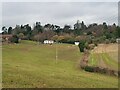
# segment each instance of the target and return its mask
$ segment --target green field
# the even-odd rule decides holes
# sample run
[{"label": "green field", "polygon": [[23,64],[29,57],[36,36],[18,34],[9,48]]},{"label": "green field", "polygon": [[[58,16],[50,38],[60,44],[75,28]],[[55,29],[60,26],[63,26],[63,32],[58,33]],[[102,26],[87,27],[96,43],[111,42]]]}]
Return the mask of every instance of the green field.
[{"label": "green field", "polygon": [[[55,87],[60,88],[117,88],[118,86],[118,81],[117,77],[104,75],[102,74],[92,73],[86,72],[80,69],[79,65],[82,55],[79,51],[79,48],[76,46],[68,44],[57,44],[57,51],[58,58],[56,62],[56,46],[55,44],[51,45],[39,45],[35,42],[27,41],[23,41],[19,44],[5,45],[3,45],[2,49],[3,53],[2,60],[3,58],[2,64],[3,64],[2,68],[3,72],[3,78],[2,76],[3,82],[3,87],[8,88],[12,87],[13,88],[25,88],[23,87],[32,88],[57,88]],[[97,63],[97,62],[98,61],[94,62]]]}]

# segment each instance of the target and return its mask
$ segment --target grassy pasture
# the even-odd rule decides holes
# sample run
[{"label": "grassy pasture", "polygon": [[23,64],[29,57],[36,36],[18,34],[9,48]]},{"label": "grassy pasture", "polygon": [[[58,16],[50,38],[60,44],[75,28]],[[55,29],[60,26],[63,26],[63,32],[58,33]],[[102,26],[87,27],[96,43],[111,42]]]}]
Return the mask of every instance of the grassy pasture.
[{"label": "grassy pasture", "polygon": [[[118,87],[118,81],[117,77],[110,76],[94,73],[85,72],[79,68],[79,64],[81,57],[82,54],[80,54],[79,49],[78,47],[73,45],[67,44],[57,44],[58,57],[57,64],[56,61],[56,46],[55,44],[51,45],[39,45],[35,42],[27,41],[23,41],[19,44],[14,45],[3,45],[2,50],[3,53],[2,58],[3,62],[2,60],[3,78],[2,76],[3,82],[3,87],[8,88],[12,87],[15,88],[25,88],[23,87],[32,88],[56,88],[54,87],[61,88],[114,88]],[[93,57],[96,58],[98,57]]]},{"label": "grassy pasture", "polygon": [[111,69],[118,70],[118,44],[100,44],[102,45],[98,45],[98,47],[97,47],[92,51],[91,52],[90,56],[89,65],[94,66],[98,66]]}]

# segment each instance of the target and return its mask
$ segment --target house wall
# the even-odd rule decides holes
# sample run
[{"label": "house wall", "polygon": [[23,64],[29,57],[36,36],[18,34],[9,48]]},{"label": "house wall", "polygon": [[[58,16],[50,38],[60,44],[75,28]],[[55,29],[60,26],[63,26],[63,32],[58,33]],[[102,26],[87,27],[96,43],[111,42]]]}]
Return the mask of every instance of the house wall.
[{"label": "house wall", "polygon": [[53,44],[54,42],[55,41],[49,40],[44,40],[44,44]]},{"label": "house wall", "polygon": [[75,42],[75,45],[79,45],[79,42]]}]

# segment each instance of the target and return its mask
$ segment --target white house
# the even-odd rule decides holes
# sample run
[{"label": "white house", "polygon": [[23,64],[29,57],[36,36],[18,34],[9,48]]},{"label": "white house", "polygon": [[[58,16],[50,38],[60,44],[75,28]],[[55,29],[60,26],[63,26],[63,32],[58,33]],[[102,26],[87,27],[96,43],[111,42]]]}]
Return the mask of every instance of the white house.
[{"label": "white house", "polygon": [[79,42],[75,42],[75,45],[79,45]]},{"label": "white house", "polygon": [[42,43],[47,44],[53,44],[55,42],[52,40],[44,40],[44,42]]},{"label": "white house", "polygon": [[116,41],[118,44],[120,42],[120,38],[117,38]]}]

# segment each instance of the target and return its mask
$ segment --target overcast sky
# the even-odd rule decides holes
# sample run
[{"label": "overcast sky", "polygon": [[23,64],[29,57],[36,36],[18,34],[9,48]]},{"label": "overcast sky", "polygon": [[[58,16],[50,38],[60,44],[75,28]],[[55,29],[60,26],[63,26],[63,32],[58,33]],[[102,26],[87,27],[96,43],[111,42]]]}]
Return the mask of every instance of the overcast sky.
[{"label": "overcast sky", "polygon": [[29,23],[31,25],[37,21],[41,22],[42,26],[43,25],[47,23],[60,25],[62,27],[66,24],[70,24],[73,28],[74,22],[75,24],[77,20],[84,21],[84,23],[88,25],[88,24],[95,23],[100,23],[107,22],[107,24],[111,24],[116,23],[117,25],[118,21],[118,3],[116,2],[80,2],[35,2],[37,3],[29,2],[3,2],[2,5],[2,24],[8,27],[10,26],[14,27],[17,24],[25,24]]}]

